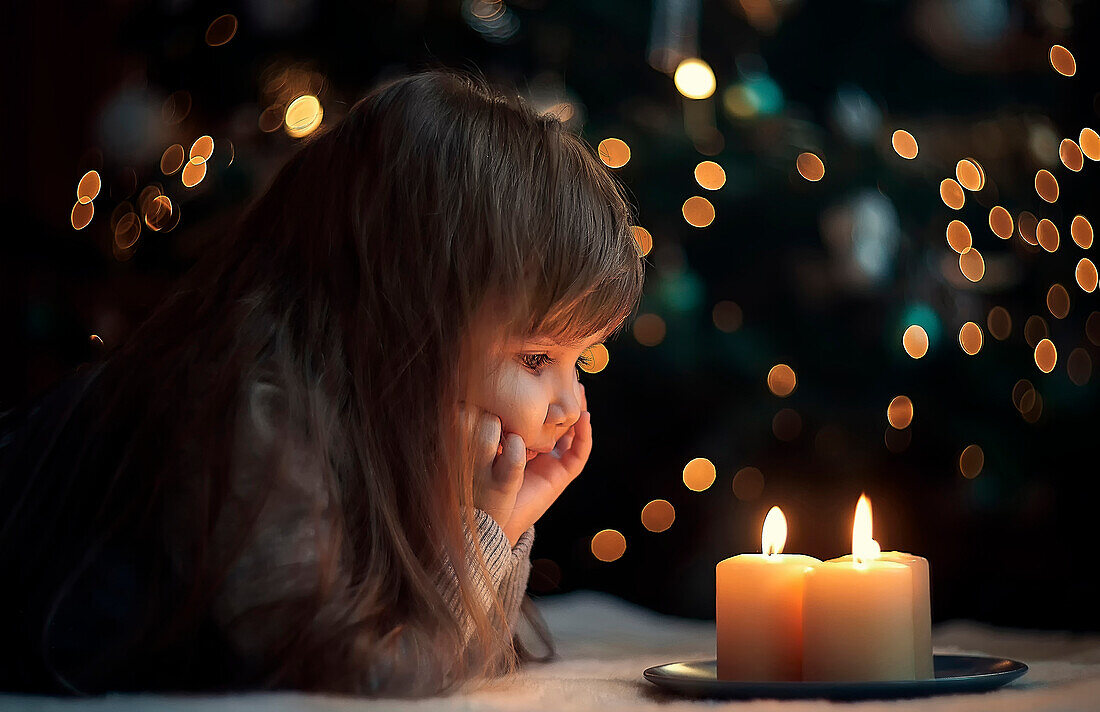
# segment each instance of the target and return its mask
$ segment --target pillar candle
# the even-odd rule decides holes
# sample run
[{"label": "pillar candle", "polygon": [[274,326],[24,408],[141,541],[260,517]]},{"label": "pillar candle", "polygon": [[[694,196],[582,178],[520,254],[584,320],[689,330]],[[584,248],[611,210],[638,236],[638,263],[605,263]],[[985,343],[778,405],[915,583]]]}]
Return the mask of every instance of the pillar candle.
[{"label": "pillar candle", "polygon": [[716,564],[716,579],[717,677],[724,680],[763,681],[795,681],[801,679],[803,578],[812,565],[822,563],[814,557],[781,553],[786,537],[786,522],[779,507],[773,507],[766,518],[762,531],[762,554],[738,554]]},{"label": "pillar candle", "polygon": [[869,500],[863,495],[857,506],[853,534],[853,556],[848,560],[831,560],[813,567],[805,576],[803,610],[803,679],[810,681],[872,681],[916,679],[913,570],[905,564],[877,559],[881,551],[871,535],[871,512]]}]

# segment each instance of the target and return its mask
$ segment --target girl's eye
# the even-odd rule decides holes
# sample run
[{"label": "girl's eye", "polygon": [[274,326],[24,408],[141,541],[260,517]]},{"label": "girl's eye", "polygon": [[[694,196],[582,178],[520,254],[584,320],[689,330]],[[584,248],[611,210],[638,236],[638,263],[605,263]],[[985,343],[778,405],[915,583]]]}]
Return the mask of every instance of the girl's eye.
[{"label": "girl's eye", "polygon": [[[547,366],[553,363],[554,360],[545,353],[534,353],[530,354],[521,354],[521,359],[524,365],[531,370],[537,373]],[[592,364],[592,357],[584,353],[577,361],[577,366],[581,368],[586,368]]]}]

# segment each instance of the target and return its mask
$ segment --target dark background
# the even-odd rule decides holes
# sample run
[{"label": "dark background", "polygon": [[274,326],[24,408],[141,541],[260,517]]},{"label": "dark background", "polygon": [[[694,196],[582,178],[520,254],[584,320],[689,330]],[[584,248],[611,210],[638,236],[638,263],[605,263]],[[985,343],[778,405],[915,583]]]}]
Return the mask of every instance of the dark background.
[{"label": "dark background", "polygon": [[[642,346],[629,329],[611,343],[608,369],[584,377],[597,438],[590,465],[539,524],[531,591],[544,596],[585,587],[604,590],[668,614],[714,616],[714,564],[735,552],[758,551],[760,524],[769,506],[782,505],[791,527],[786,550],[828,558],[850,551],[851,516],[860,491],[874,500],[876,537],[883,547],[924,554],[932,563],[934,619],[971,618],[1012,626],[1100,630],[1100,590],[1094,580],[1098,412],[1096,378],[1077,386],[1067,374],[1067,356],[1077,347],[1100,359],[1099,336],[1087,337],[1085,323],[1098,304],[1073,281],[1082,250],[1069,239],[1069,220],[1078,212],[1094,219],[1097,165],[1073,175],[1058,162],[1057,141],[1099,124],[1095,2],[960,0],[818,2],[763,0],[685,2],[516,0],[493,22],[478,21],[469,2],[325,3],[314,0],[214,4],[184,1],[63,4],[46,0],[8,8],[3,190],[0,202],[6,228],[0,262],[5,344],[0,410],[33,396],[80,363],[101,358],[129,335],[207,244],[219,238],[299,140],[260,128],[260,114],[277,101],[268,80],[287,68],[309,79],[330,123],[379,81],[433,64],[475,69],[544,107],[566,100],[574,107],[569,125],[594,145],[610,135],[629,142],[633,159],[618,171],[654,240],[641,313],[658,314],[668,329],[659,345]],[[182,216],[172,232],[144,231],[135,249],[120,259],[112,248],[111,212],[154,182],[172,199]],[[984,217],[994,204],[1052,219],[1063,232],[1054,254],[991,234]],[[710,101],[685,100],[659,63],[662,46],[703,57],[713,68],[719,85]],[[204,134],[217,141],[206,179],[190,191],[158,168],[163,149]],[[943,229],[954,216],[969,223],[988,273],[976,286],[960,280]],[[957,214],[939,201],[938,184],[968,155],[984,166],[988,184]],[[77,232],[69,222],[78,178],[92,168],[104,177],[91,225]],[[1039,372],[1022,329],[1030,315],[1043,317],[1060,354],[1053,373]],[[886,406],[899,393],[916,404],[907,447],[887,448]],[[718,469],[715,484],[702,493],[685,488],[681,469],[693,457],[708,457]],[[592,535],[607,527],[623,532],[627,552],[613,563],[600,562],[590,550]],[[1028,378],[1044,398],[1040,419],[1028,423],[1012,404],[1012,387]],[[706,195],[717,207],[715,223],[701,230],[685,223],[679,207],[690,195]],[[663,534],[646,531],[638,514],[655,497],[675,505],[676,522]],[[733,473],[750,464],[764,473],[764,491],[746,502],[733,494]],[[765,374],[780,361],[795,368],[799,387],[786,399],[769,393]],[[715,193],[699,188],[691,172],[705,158],[724,165],[729,182]],[[919,322],[933,338],[928,355],[914,360],[901,349],[901,332]],[[240,20],[233,40],[216,48],[203,41],[209,23],[226,12]],[[1052,207],[1037,199],[1032,178],[1043,166],[1058,176],[1063,194]],[[744,322],[733,333],[716,329],[711,310],[720,299],[738,303]],[[981,353],[968,357],[957,345],[958,328],[969,319],[987,331]],[[1072,49],[1079,71],[1069,79],[1053,72],[1046,54],[1054,42]],[[801,151],[815,151],[826,163],[825,179],[810,184],[794,170]],[[889,146],[895,128],[910,130],[921,145],[916,161],[901,160]],[[996,341],[984,327],[994,305],[1006,307],[1014,320],[1010,338]],[[1073,307],[1063,320],[1052,317],[1044,298],[1055,281],[1068,289]],[[982,446],[986,462],[976,478],[961,475],[958,455],[970,443]],[[793,439],[776,437],[772,418],[783,407],[797,411],[802,425]],[[163,113],[165,99],[181,89],[190,95],[191,109],[180,122]],[[687,34],[662,33],[660,18],[680,19]]]}]

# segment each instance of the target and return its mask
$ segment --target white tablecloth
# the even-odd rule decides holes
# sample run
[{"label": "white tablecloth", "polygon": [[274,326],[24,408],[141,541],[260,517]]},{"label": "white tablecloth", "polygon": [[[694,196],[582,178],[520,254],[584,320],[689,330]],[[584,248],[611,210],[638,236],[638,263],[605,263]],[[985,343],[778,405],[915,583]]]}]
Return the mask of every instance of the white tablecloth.
[{"label": "white tablecloth", "polygon": [[530,665],[513,678],[497,680],[473,691],[448,697],[414,701],[365,699],[285,693],[214,696],[116,695],[87,699],[0,695],[0,710],[142,710],[286,712],[304,710],[327,712],[359,710],[522,710],[623,712],[732,709],[745,710],[822,710],[839,704],[861,710],[1019,711],[1023,712],[1100,710],[1100,636],[997,628],[965,621],[951,621],[934,627],[934,648],[940,653],[979,653],[1021,660],[1030,666],[1029,673],[997,691],[906,700],[833,703],[822,700],[777,700],[725,701],[679,698],[665,693],[641,677],[644,668],[668,662],[714,658],[715,654],[714,623],[662,616],[605,594],[582,591],[544,599],[538,605],[554,633],[560,658],[553,663]]}]

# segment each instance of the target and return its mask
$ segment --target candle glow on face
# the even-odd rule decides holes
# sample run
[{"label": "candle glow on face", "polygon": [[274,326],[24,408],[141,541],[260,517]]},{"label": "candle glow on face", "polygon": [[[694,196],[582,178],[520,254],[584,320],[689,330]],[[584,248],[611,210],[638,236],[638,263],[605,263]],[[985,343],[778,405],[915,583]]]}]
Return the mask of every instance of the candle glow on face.
[{"label": "candle glow on face", "polygon": [[787,536],[787,522],[779,506],[773,506],[769,511],[765,519],[762,529],[762,553],[768,556],[774,556],[782,553]]}]

